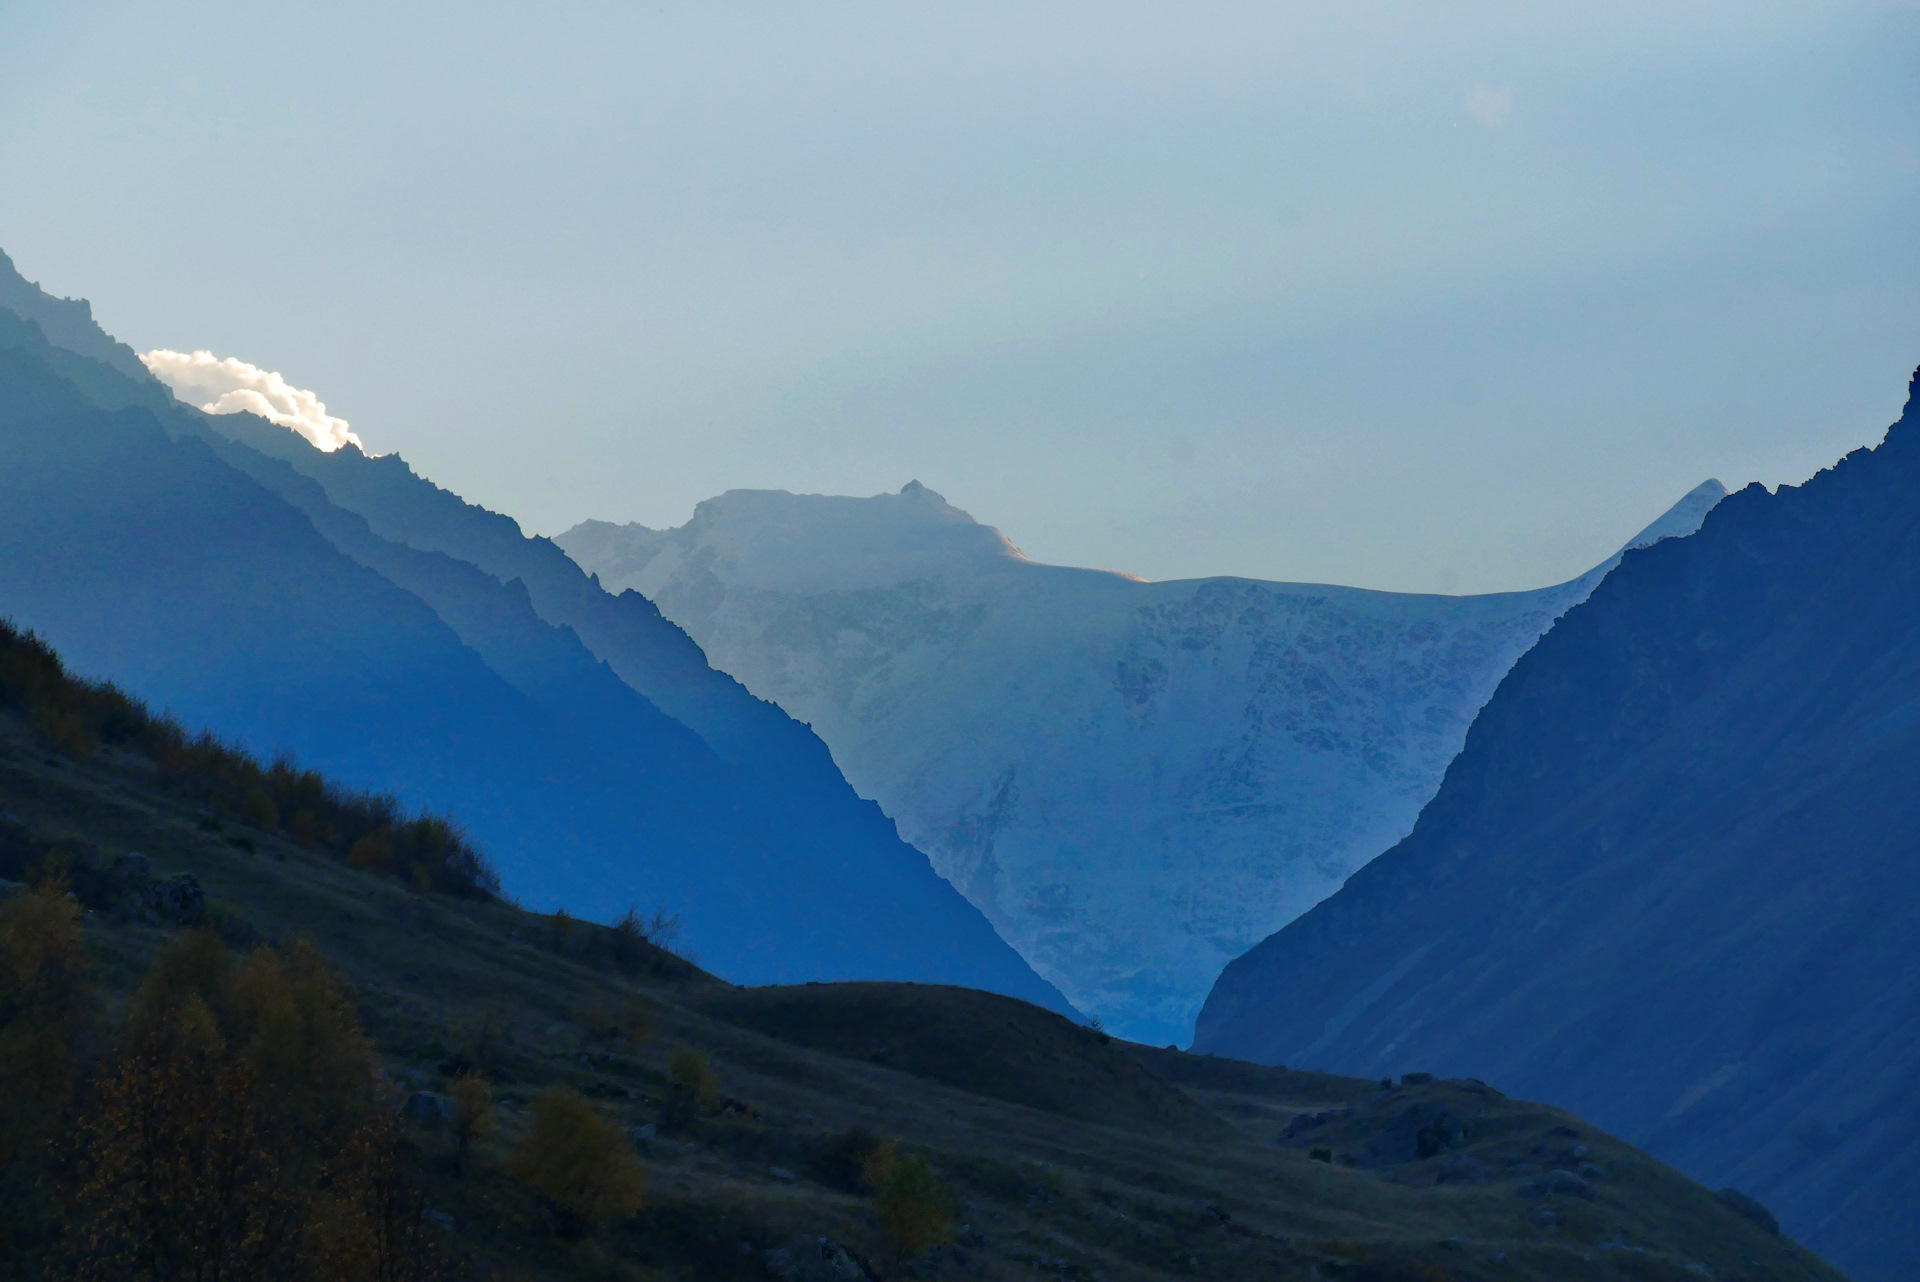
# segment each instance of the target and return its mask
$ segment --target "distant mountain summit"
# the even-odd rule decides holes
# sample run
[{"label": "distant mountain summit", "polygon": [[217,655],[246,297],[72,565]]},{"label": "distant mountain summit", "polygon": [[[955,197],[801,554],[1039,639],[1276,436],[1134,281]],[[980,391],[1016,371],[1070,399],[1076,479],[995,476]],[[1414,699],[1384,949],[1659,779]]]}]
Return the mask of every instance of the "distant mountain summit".
[{"label": "distant mountain summit", "polygon": [[[1472,597],[1427,596],[1228,578],[1149,583],[1128,575],[1032,563],[1004,537],[915,481],[896,494],[854,498],[737,490],[701,504],[687,525],[666,531],[588,521],[555,540],[610,589],[644,593],[722,668],[820,733],[856,790],[875,800],[1044,976],[1118,1033],[1154,1043],[1184,1041],[1207,989],[1229,959],[1331,893],[1356,868],[1406,834],[1460,745],[1467,725],[1515,659],[1609,570],[1612,559],[1572,582],[1536,591]],[[1725,490],[1707,481],[1631,542],[1689,533]]]},{"label": "distant mountain summit", "polygon": [[1378,1077],[1410,1070],[1481,1077],[1522,1095],[1560,1101],[1704,1181],[1758,1196],[1791,1232],[1862,1282],[1909,1282],[1920,1256],[1920,734],[1920,371],[1903,415],[1876,449],[1856,451],[1798,487],[1747,487],[1714,509],[1697,536],[1635,552],[1518,663],[1483,711],[1410,836],[1350,879],[1337,894],[1230,964],[1206,1002],[1195,1045],[1209,1052]]}]

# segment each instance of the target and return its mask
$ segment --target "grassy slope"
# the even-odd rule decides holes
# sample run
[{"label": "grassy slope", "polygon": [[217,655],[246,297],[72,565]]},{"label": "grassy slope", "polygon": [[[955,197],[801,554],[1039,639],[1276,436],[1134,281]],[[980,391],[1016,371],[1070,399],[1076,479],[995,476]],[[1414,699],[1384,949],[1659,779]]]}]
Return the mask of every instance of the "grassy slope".
[{"label": "grassy slope", "polygon": [[[83,764],[49,756],[12,717],[0,713],[0,802],[44,835],[85,838],[108,856],[135,849],[153,856],[156,874],[194,871],[214,901],[265,939],[311,937],[352,982],[395,1091],[440,1085],[435,1065],[460,1045],[460,1027],[488,1007],[505,1013],[512,1035],[499,1076],[503,1129],[477,1177],[454,1179],[439,1135],[417,1135],[433,1204],[449,1214],[464,1248],[512,1277],[766,1278],[759,1253],[804,1232],[840,1238],[870,1261],[885,1258],[862,1199],[828,1183],[833,1139],[854,1124],[926,1149],[956,1191],[966,1259],[946,1262],[941,1276],[961,1278],[1299,1278],[1836,1279],[1840,1276],[1797,1247],[1750,1224],[1675,1172],[1557,1111],[1447,1082],[1383,1092],[1377,1084],[1124,1045],[1013,1000],[933,986],[865,984],[738,990],[664,955],[637,981],[584,961],[597,928],[581,925],[560,945],[551,920],[502,905],[416,894],[255,832],[209,831],[196,813],[158,790],[139,759],[107,749]],[[644,1142],[652,1189],[648,1210],[580,1245],[546,1235],[537,1206],[496,1165],[525,1121],[524,1105],[549,1081],[571,1081],[634,1126],[658,1118],[666,1051],[685,1043],[711,1056],[726,1094],[749,1107],[699,1122],[686,1143]],[[1410,1101],[1442,1104],[1471,1128],[1465,1144],[1438,1158],[1367,1169],[1369,1144]],[[87,928],[109,1004],[129,992],[163,931],[95,915]],[[656,1035],[634,1051],[589,1047],[578,1019],[589,1006],[617,1007],[636,986],[657,1002]],[[1515,1194],[1521,1179],[1564,1164],[1574,1142],[1607,1170],[1596,1200]],[[1352,1111],[1284,1145],[1274,1139],[1295,1112]],[[1466,1154],[1489,1174],[1486,1184],[1435,1186],[1436,1172]],[[1384,1259],[1438,1266],[1442,1274],[1373,1272]],[[1550,1230],[1529,1222],[1542,1203],[1560,1217]],[[1319,1145],[1361,1166],[1311,1160]],[[226,837],[252,836],[251,855]]]}]

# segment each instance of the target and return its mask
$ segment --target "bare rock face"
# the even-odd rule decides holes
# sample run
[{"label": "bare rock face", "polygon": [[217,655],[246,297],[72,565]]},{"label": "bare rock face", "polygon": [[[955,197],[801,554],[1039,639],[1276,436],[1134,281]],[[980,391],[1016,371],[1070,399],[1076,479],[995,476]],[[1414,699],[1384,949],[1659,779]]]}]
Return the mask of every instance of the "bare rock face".
[{"label": "bare rock face", "polygon": [[[1156,1044],[1186,1040],[1205,992],[1226,962],[1329,894],[1355,869],[1405,835],[1461,745],[1467,725],[1515,660],[1614,563],[1541,591],[1470,597],[1427,596],[1228,578],[1150,583],[1122,574],[1034,564],[1002,536],[915,482],[896,494],[854,499],[738,490],[702,504],[688,525],[665,532],[589,521],[556,540],[610,590],[637,589],[696,640],[714,664],[819,733],[856,790],[875,801],[1041,974],[1118,1035]],[[1635,542],[1690,532],[1724,490],[1707,482]]]}]

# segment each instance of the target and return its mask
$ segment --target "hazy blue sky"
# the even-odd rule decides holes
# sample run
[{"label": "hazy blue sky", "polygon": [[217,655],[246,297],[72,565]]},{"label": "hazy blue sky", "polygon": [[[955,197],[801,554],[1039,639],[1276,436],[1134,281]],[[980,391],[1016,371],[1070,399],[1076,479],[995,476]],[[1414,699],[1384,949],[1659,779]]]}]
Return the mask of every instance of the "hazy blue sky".
[{"label": "hazy blue sky", "polygon": [[0,0],[0,247],[55,292],[91,297],[105,326],[138,347],[204,348],[273,369],[321,396],[376,451],[398,449],[431,477],[548,533],[586,517],[678,524],[698,500],[734,486],[870,494],[918,478],[1043,559],[1170,577],[1225,573],[1450,592],[1534,586],[1579,572],[1701,479],[1794,481],[1881,432],[1920,357],[1920,4],[1758,0],[1567,3],[969,3],[131,4]]}]

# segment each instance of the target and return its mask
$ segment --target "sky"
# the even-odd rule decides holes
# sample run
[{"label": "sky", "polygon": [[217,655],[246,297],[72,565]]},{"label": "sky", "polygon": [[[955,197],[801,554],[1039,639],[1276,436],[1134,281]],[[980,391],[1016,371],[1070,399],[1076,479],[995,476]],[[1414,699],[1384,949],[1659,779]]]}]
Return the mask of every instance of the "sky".
[{"label": "sky", "polygon": [[670,526],[731,487],[868,495],[921,480],[1040,559],[1167,578],[1222,574],[1448,593],[1529,588],[1577,575],[1700,481],[1793,483],[1884,431],[1920,353],[1920,0],[1552,3],[858,3],[242,4],[0,1],[0,248],[53,293],[91,298],[105,328],[135,346],[247,362],[341,431],[543,534],[592,518]]}]

